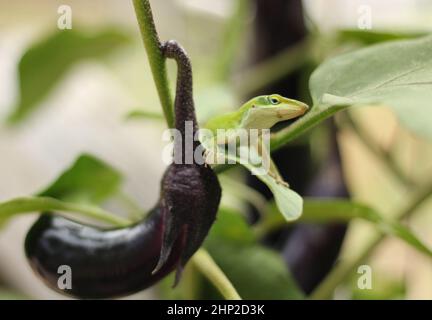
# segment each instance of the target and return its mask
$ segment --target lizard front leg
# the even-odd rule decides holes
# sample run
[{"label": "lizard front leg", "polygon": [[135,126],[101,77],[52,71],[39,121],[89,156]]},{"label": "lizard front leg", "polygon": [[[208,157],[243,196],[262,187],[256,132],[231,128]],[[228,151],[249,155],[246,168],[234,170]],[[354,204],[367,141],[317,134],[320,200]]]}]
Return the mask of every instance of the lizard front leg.
[{"label": "lizard front leg", "polygon": [[268,175],[274,179],[277,183],[286,187],[289,187],[289,184],[285,181],[284,180],[280,174],[278,169],[271,157],[270,151],[267,148],[263,142],[261,137],[260,139],[259,137],[258,144],[258,153],[261,157],[263,166],[268,169]]}]

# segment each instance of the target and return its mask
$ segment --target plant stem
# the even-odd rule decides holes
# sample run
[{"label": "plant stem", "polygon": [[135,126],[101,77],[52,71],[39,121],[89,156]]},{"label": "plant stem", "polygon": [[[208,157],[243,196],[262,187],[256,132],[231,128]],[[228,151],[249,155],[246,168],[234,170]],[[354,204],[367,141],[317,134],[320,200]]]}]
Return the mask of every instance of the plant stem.
[{"label": "plant stem", "polygon": [[[355,258],[350,261],[339,263],[321,283],[310,296],[310,299],[330,299],[336,287],[348,278],[353,270],[367,260],[376,247],[386,238],[385,235],[379,235],[372,238],[366,248]],[[399,213],[395,218],[401,220],[408,218],[432,195],[432,185],[428,185],[421,190],[413,199],[408,206]]]},{"label": "plant stem", "polygon": [[174,123],[173,104],[167,76],[165,58],[162,53],[161,49],[161,45],[155,26],[149,0],[133,0],[133,2],[141,34],[148,57],[154,80],[168,127],[173,129]]},{"label": "plant stem", "polygon": [[219,180],[224,187],[228,187],[227,192],[231,193],[240,200],[251,204],[260,214],[264,214],[266,210],[267,206],[267,199],[260,193],[254,189],[245,184],[234,179],[227,175],[219,175]]},{"label": "plant stem", "polygon": [[232,284],[223,272],[215,262],[206,250],[201,248],[195,254],[192,259],[193,262],[198,269],[219,291],[223,297],[227,300],[241,300],[241,298],[236,290]]},{"label": "plant stem", "polygon": [[118,216],[100,208],[93,206],[80,204],[70,203],[64,203],[59,205],[57,210],[62,210],[70,212],[80,213],[82,215],[93,219],[111,224],[118,227],[125,227],[131,224],[131,221],[127,219]]},{"label": "plant stem", "polygon": [[[286,128],[281,130],[273,135],[271,139],[271,151],[274,151],[282,147],[292,140],[296,138],[307,130],[322,122],[324,120],[328,118],[337,112],[346,108],[348,106],[340,105],[336,105],[328,107],[316,105],[311,108],[311,109],[308,113]],[[322,112],[318,109],[323,109],[321,108],[326,108]]]},{"label": "plant stem", "polygon": [[115,226],[126,226],[130,224],[130,221],[121,217],[115,215],[96,206],[66,202],[56,199],[48,197],[25,197],[8,200],[10,201],[0,203],[0,222],[5,220],[16,214],[36,212],[46,212],[57,211],[77,213],[89,218],[108,223]]},{"label": "plant stem", "polygon": [[374,141],[370,135],[358,125],[349,113],[348,111],[343,115],[343,119],[362,142],[376,157],[382,161],[385,165],[403,185],[410,186],[414,184],[412,180],[405,174],[391,156],[376,143]]},{"label": "plant stem", "polygon": [[236,87],[236,92],[241,96],[246,96],[251,94],[271,83],[273,83],[279,80],[288,74],[301,67],[310,57],[309,53],[311,50],[311,39],[307,38],[306,39],[278,54],[274,57],[266,61],[259,64],[255,67],[240,74],[236,77],[235,81],[238,85]]},{"label": "plant stem", "polygon": [[222,43],[215,66],[214,71],[217,80],[221,82],[226,82],[230,75],[231,70],[237,54],[240,48],[239,43],[245,39],[244,32],[246,28],[246,18],[250,11],[250,0],[236,0],[237,2],[234,12],[228,20],[223,32],[223,39]]}]

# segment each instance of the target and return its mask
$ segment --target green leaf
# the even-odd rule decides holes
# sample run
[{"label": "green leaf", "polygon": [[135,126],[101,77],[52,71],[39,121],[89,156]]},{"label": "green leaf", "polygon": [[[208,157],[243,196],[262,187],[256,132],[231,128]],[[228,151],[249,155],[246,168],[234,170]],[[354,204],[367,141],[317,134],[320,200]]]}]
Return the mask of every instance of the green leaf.
[{"label": "green leaf", "polygon": [[47,197],[25,197],[14,199],[0,203],[0,226],[9,219],[18,214],[38,212],[50,212],[54,211],[59,212],[79,213],[83,216],[95,219],[97,221],[102,221],[115,226],[125,226],[131,223],[130,221],[110,213],[96,206],[90,205],[67,202]]},{"label": "green leaf", "polygon": [[256,177],[264,183],[265,183],[272,193],[274,197],[275,201],[280,212],[286,221],[290,222],[296,220],[301,216],[303,208],[303,198],[294,191],[288,187],[279,183],[272,177],[267,174],[264,175],[257,175]]},{"label": "green leaf", "polygon": [[356,203],[344,200],[308,200],[305,205],[303,221],[318,221],[323,218],[323,217],[341,221],[348,221],[355,218],[360,218],[368,221],[372,223],[382,231],[383,233],[397,237],[401,239],[421,252],[432,257],[432,251],[422,242],[407,228],[398,222],[386,218],[369,207]]},{"label": "green leaf", "polygon": [[138,109],[137,110],[133,110],[129,112],[126,116],[126,120],[144,119],[153,120],[164,120],[164,115],[161,113],[154,112]]},{"label": "green leaf", "polygon": [[[268,169],[265,173],[261,167],[253,165],[253,163],[263,163],[263,159],[254,148],[250,148],[245,146],[240,146],[237,153],[233,154],[229,152],[218,151],[219,153],[224,155],[227,159],[240,164],[246,168],[260,180],[269,188],[273,195],[280,212],[287,221],[293,221],[299,218],[302,214],[303,200],[301,196],[287,186],[278,182],[270,173]],[[239,156],[243,154],[249,154],[249,161],[245,161]],[[242,149],[246,149],[246,151],[242,151]],[[209,150],[212,150],[211,146]]]},{"label": "green leaf", "polygon": [[37,195],[44,197],[50,197],[67,201],[76,202],[85,202],[94,204],[98,204],[112,195],[117,192],[122,182],[122,177],[120,173],[109,165],[90,155],[85,154],[80,156],[72,166],[63,173],[48,187]]},{"label": "green leaf", "polygon": [[48,187],[37,195],[40,197],[23,197],[0,203],[0,225],[4,224],[8,219],[12,218],[15,214],[38,212],[59,211],[75,213],[97,220],[119,226],[128,225],[130,221],[112,214],[96,206],[119,190],[122,178],[120,173],[97,158],[84,154],[79,157],[76,162]]},{"label": "green leaf", "polygon": [[248,245],[255,244],[257,240],[249,225],[245,221],[243,216],[239,213],[234,211],[227,208],[220,208],[217,217],[217,221],[212,227],[210,235],[210,238],[218,238],[235,243],[244,245]]},{"label": "green leaf", "polygon": [[[361,219],[373,223],[379,230],[385,234],[399,238],[417,250],[432,258],[432,250],[427,246],[414,234],[407,228],[398,222],[387,218],[367,206],[347,200],[325,199],[319,199],[307,198],[304,204],[303,214],[300,220],[301,222],[314,223],[343,222],[349,222],[354,219]],[[284,222],[277,214],[272,213],[277,208],[273,205],[264,223],[264,229],[270,230],[277,226],[281,226]]]},{"label": "green leaf", "polygon": [[21,121],[32,112],[33,112],[41,101],[45,98],[71,67],[76,63],[85,59],[102,57],[112,52],[119,47],[127,43],[127,37],[122,33],[112,30],[107,30],[97,33],[88,34],[74,30],[65,30],[56,32],[48,38],[31,46],[24,54],[19,63],[19,78],[20,98],[9,118],[9,123],[15,123]]},{"label": "green leaf", "polygon": [[[213,258],[232,283],[243,299],[300,299],[304,296],[299,290],[292,278],[284,262],[277,252],[270,250],[259,244],[254,239],[254,237],[244,219],[238,214],[221,210],[217,220],[206,241],[205,246]],[[235,230],[243,230],[237,234]]]},{"label": "green leaf", "polygon": [[357,282],[359,278],[354,277],[352,282],[350,284],[352,295],[349,299],[352,300],[403,300],[406,298],[407,288],[404,279],[389,279],[387,274],[378,274],[374,271],[373,282],[373,290],[368,290],[360,289]]},{"label": "green leaf", "polygon": [[227,276],[242,298],[247,300],[254,299],[276,299],[280,300],[289,299],[301,299],[303,296],[288,271],[287,267],[278,253],[259,245],[248,247],[243,247],[227,242],[221,241],[213,244],[211,243],[206,246],[211,255],[219,266]]},{"label": "green leaf", "polygon": [[274,134],[271,140],[271,150],[273,151],[282,147],[308,130],[338,112],[349,107],[370,105],[379,106],[388,106],[394,110],[402,124],[415,133],[432,140],[432,133],[430,103],[432,96],[432,37],[428,36],[419,39],[387,42],[338,56],[323,63],[313,73],[310,80],[310,89],[314,104],[311,110],[305,115],[286,128]]},{"label": "green leaf", "polygon": [[12,289],[7,288],[4,288],[0,287],[0,300],[25,300],[29,298],[25,296],[24,295],[11,290]]},{"label": "green leaf", "polygon": [[343,107],[372,105],[379,106],[387,106],[394,110],[402,124],[417,134],[428,139],[432,139],[431,112],[432,90],[432,37],[424,37],[419,39],[400,41],[394,41],[373,46],[333,58],[321,65],[313,74],[310,81],[310,88],[314,103],[313,114],[331,112],[331,108],[338,106]]},{"label": "green leaf", "polygon": [[371,30],[349,29],[338,30],[338,37],[340,42],[344,43],[348,41],[358,42],[364,45],[369,45],[388,41],[401,40],[406,39],[415,38],[428,35],[424,32],[393,32],[381,30]]}]

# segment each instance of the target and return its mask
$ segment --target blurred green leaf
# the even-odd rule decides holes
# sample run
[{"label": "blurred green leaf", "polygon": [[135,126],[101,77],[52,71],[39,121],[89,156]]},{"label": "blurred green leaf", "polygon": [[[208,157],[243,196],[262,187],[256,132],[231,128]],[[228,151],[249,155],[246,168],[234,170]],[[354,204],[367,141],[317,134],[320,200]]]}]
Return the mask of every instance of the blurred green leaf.
[{"label": "blurred green leaf", "polygon": [[0,286],[0,300],[25,300],[29,298],[23,295],[9,289],[1,288]]},{"label": "blurred green leaf", "polygon": [[[264,163],[264,161],[255,148],[250,148],[247,146],[240,146],[235,154],[228,152],[226,154],[227,159],[240,164],[246,168],[260,180],[269,188],[273,195],[280,212],[287,221],[293,221],[299,218],[302,213],[303,201],[302,197],[293,190],[289,188],[289,186],[282,184],[273,177],[268,170],[263,170],[263,167],[253,165],[253,163]],[[249,157],[249,161],[245,161],[239,156],[246,153]],[[224,151],[217,151],[224,155],[226,155]]]},{"label": "blurred green leaf", "polygon": [[171,273],[161,280],[157,285],[158,299],[167,300],[189,300],[202,299],[201,292],[203,283],[204,284],[205,277],[197,270],[193,263],[188,263],[185,267],[184,271],[182,273],[181,280],[174,288],[173,285],[175,282],[175,272]]},{"label": "blurred green leaf", "polygon": [[250,13],[250,8],[251,4],[249,0],[234,0],[233,3],[234,10],[231,16],[228,18],[222,34],[222,39],[213,72],[217,80],[224,82],[228,79],[236,60],[236,56],[242,47],[241,42],[246,40],[245,32],[247,28],[247,18]]},{"label": "blurred green leaf", "polygon": [[354,277],[354,283],[352,283],[352,294],[351,299],[354,300],[393,300],[391,299],[401,300],[405,298],[407,290],[406,286],[404,282],[399,280],[390,279],[384,274],[376,274],[374,271],[373,280],[373,289],[360,289],[357,283],[357,277]]},{"label": "blurred green leaf", "polygon": [[373,46],[333,58],[319,66],[310,78],[310,88],[314,103],[314,107],[308,115],[310,117],[331,112],[336,107],[364,106],[368,105],[387,106],[394,110],[402,124],[420,136],[432,139],[432,114],[430,109],[432,98],[432,37],[424,37],[419,39],[400,41],[394,41]]},{"label": "blurred green leaf", "polygon": [[267,208],[267,204],[268,202],[264,195],[255,189],[250,186],[246,184],[237,177],[233,177],[231,172],[231,175],[227,174],[221,174],[217,176],[224,192],[224,198],[222,202],[223,204],[227,204],[227,206],[234,205],[234,209],[238,201],[242,204],[247,203],[251,205],[256,209],[259,214],[263,213]]},{"label": "blurred green leaf", "polygon": [[299,299],[304,296],[299,290],[278,253],[264,247],[254,240],[255,238],[249,227],[241,216],[233,212],[229,212],[224,210],[220,210],[218,218],[205,243],[205,246],[213,258],[232,283],[243,299]]},{"label": "blurred green leaf", "polygon": [[432,139],[432,133],[430,105],[432,96],[432,36],[411,40],[393,41],[375,45],[335,57],[323,63],[315,70],[310,79],[310,89],[313,100],[313,107],[308,113],[286,128],[272,135],[271,146],[272,151],[280,148],[308,130],[341,110],[355,106],[386,106],[394,110],[401,123],[409,129],[420,136]]},{"label": "blurred green leaf", "polygon": [[22,120],[31,113],[50,92],[72,66],[76,63],[88,58],[100,58],[107,55],[128,42],[128,39],[125,34],[114,30],[107,30],[90,34],[74,30],[69,30],[59,31],[55,33],[48,38],[31,46],[24,54],[19,63],[19,83],[20,93],[19,100],[8,120],[11,123],[16,123]]},{"label": "blurred green leaf", "polygon": [[395,32],[380,30],[371,30],[349,29],[342,29],[337,32],[337,35],[340,42],[344,43],[348,41],[356,42],[360,43],[364,45],[370,45],[382,42],[397,40],[401,40],[405,39],[416,38],[427,35],[427,33],[423,32]]},{"label": "blurred green leaf", "polygon": [[303,208],[303,201],[302,197],[293,190],[277,181],[272,177],[267,174],[265,175],[257,175],[257,178],[266,184],[272,193],[274,197],[276,203],[282,215],[286,221],[290,222],[296,220],[301,216]]},{"label": "blurred green leaf", "polygon": [[[207,121],[213,117],[227,112],[234,111],[232,110],[240,105],[234,92],[232,87],[230,87],[228,83],[211,83],[204,83],[199,86],[195,96],[196,106],[198,121],[200,123],[204,126]],[[198,77],[201,75],[206,76],[198,73]]]},{"label": "blurred green leaf", "polygon": [[231,242],[244,245],[252,245],[256,243],[256,238],[249,225],[245,221],[244,217],[239,213],[229,209],[225,208],[220,208],[217,217],[216,223],[212,227],[209,238],[219,238]]},{"label": "blurred green leaf", "polygon": [[[432,252],[429,247],[424,244],[421,240],[407,228],[400,223],[387,218],[367,206],[347,200],[327,199],[319,199],[307,198],[304,203],[303,215],[300,219],[301,222],[314,223],[348,222],[354,219],[361,219],[372,223],[382,232],[388,235],[394,236],[402,240],[414,248],[432,258]],[[274,212],[278,210],[274,204],[269,210],[267,216],[262,225],[262,230],[271,230],[278,226],[282,226],[284,222],[279,215]]]},{"label": "blurred green leaf", "polygon": [[48,187],[37,195],[40,197],[26,197],[14,199],[0,203],[0,225],[4,224],[7,220],[18,214],[36,212],[59,211],[77,213],[99,221],[106,222],[115,225],[127,225],[129,221],[105,211],[96,206],[117,192],[122,182],[122,175],[116,170],[100,160],[90,155],[85,154],[80,156],[72,166],[63,173]]},{"label": "blurred green leaf", "polygon": [[129,112],[126,116],[126,120],[144,119],[153,120],[164,120],[164,115],[161,113],[154,112],[138,109],[137,110],[133,110]]},{"label": "blurred green leaf", "polygon": [[38,212],[48,212],[57,211],[81,214],[83,216],[94,219],[94,220],[108,223],[115,226],[125,226],[131,223],[130,221],[112,214],[94,205],[82,204],[69,202],[47,197],[22,197],[3,202],[0,203],[0,227],[8,220],[18,214]]},{"label": "blurred green leaf", "polygon": [[118,171],[102,161],[88,154],[83,154],[76,160],[74,164],[57,178],[54,182],[38,195],[44,197],[50,197],[72,202],[82,202],[98,204],[112,195],[117,192],[122,182],[122,176]]}]

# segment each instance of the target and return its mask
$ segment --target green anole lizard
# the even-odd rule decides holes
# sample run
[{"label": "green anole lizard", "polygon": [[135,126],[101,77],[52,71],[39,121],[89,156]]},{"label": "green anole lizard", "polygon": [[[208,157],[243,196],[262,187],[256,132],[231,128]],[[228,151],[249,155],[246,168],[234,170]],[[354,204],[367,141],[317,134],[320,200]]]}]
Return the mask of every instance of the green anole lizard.
[{"label": "green anole lizard", "polygon": [[[204,127],[209,130],[216,139],[214,140],[218,146],[227,144],[238,137],[238,133],[239,129],[243,129],[247,130],[254,129],[258,130],[265,129],[269,129],[279,122],[295,118],[304,114],[308,109],[307,105],[299,101],[286,98],[276,94],[271,95],[265,95],[256,97],[250,100],[243,105],[236,111],[217,116],[209,120]],[[279,182],[284,183],[279,174],[277,169],[271,161],[269,151],[262,148],[257,152],[263,159],[263,161],[270,161],[270,169],[269,174]],[[213,147],[208,140],[203,143],[209,148]],[[225,135],[218,135],[218,130],[225,130]],[[259,146],[263,146],[260,142]]]},{"label": "green anole lizard", "polygon": [[[303,210],[303,199],[295,192],[289,188],[288,184],[284,182],[270,156],[270,151],[266,149],[265,144],[259,143],[257,148],[256,145],[241,146],[237,144],[238,134],[238,130],[245,130],[258,129],[258,133],[264,129],[269,129],[279,122],[295,118],[304,115],[309,108],[307,105],[299,101],[286,98],[276,94],[260,96],[254,98],[247,102],[236,111],[211,118],[204,127],[204,128],[210,131],[211,135],[202,135],[201,140],[202,144],[206,150],[205,153],[206,161],[209,155],[213,156],[222,154],[223,159],[233,160],[241,164],[251,172],[267,186],[273,194],[277,207],[288,222],[297,219],[301,214]],[[248,151],[250,159],[260,159],[264,165],[265,160],[269,164],[266,171],[258,170],[255,164],[243,161],[240,152],[240,157],[236,154],[232,155],[229,151],[226,153],[226,145],[234,140],[234,145],[241,149]],[[224,135],[217,135],[220,129],[224,130]],[[212,159],[209,163],[214,163]]]}]

